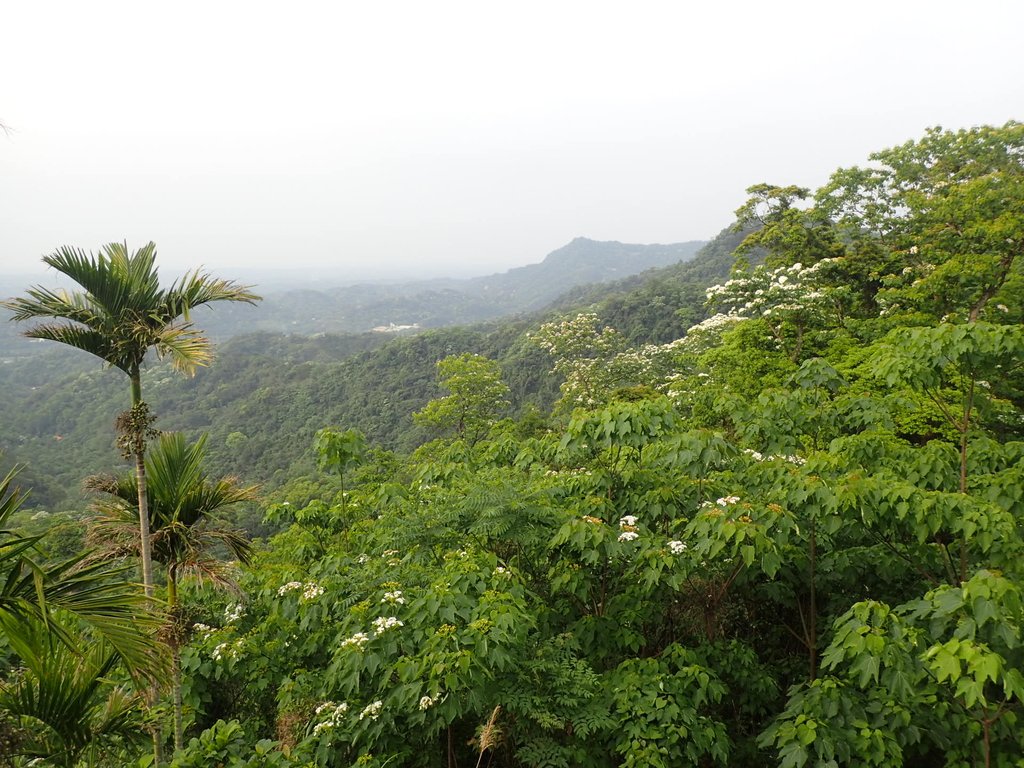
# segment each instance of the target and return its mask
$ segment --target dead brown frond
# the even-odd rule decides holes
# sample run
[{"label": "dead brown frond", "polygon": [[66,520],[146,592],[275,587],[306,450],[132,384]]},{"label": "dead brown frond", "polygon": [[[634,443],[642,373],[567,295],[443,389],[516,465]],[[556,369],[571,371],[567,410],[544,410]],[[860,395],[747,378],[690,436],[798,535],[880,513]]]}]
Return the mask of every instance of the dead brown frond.
[{"label": "dead brown frond", "polygon": [[497,720],[501,710],[501,706],[497,705],[492,712],[488,721],[481,730],[479,737],[479,747],[480,751],[477,763],[477,768],[481,765],[485,752],[496,749],[501,743],[503,735],[501,728],[497,725]]}]

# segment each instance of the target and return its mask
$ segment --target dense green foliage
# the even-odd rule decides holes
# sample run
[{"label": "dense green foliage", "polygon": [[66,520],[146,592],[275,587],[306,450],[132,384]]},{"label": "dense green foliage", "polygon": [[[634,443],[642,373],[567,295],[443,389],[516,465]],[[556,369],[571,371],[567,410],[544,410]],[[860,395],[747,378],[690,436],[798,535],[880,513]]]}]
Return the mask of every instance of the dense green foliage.
[{"label": "dense green foliage", "polygon": [[[415,336],[341,362],[344,371],[377,383],[377,394],[403,391],[420,415],[396,453],[381,450],[375,424],[310,412],[299,431],[265,433],[305,451],[309,470],[282,487],[265,513],[275,533],[258,544],[233,596],[183,584],[188,621],[180,649],[186,746],[174,756],[174,766],[693,766],[1018,766],[1024,761],[1024,570],[1024,342],[1021,250],[1024,246],[1024,126],[939,132],[875,156],[872,168],[840,170],[820,192],[758,184],[741,210],[736,270],[692,303],[696,275],[665,275],[603,305],[636,323],[617,328],[597,305],[537,324]],[[303,363],[274,381],[301,381],[305,389],[262,390],[262,419],[282,426],[295,410],[331,402],[329,396],[300,401],[296,392],[344,393],[344,383],[320,381],[317,363]],[[660,315],[627,315],[625,307],[660,295],[687,331],[669,339]],[[229,427],[210,441],[243,451],[258,433]],[[525,380],[510,359],[553,372]],[[124,764],[140,753],[128,742],[115,742]],[[399,419],[391,404],[377,400],[380,420]],[[505,399],[520,409],[502,419]]]}]

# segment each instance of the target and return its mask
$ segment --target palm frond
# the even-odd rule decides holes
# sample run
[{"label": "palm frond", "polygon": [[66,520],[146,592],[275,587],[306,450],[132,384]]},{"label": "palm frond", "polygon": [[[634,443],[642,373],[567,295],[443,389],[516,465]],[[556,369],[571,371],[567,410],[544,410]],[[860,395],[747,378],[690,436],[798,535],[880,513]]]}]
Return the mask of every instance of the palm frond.
[{"label": "palm frond", "polygon": [[48,323],[35,326],[24,332],[26,337],[55,341],[59,342],[94,355],[117,367],[121,367],[109,337],[101,332],[79,325],[60,323]]},{"label": "palm frond", "polygon": [[[198,271],[188,273],[166,290],[161,289],[155,261],[157,247],[151,242],[131,254],[122,242],[104,245],[96,255],[66,246],[45,257],[44,262],[77,283],[84,290],[72,293],[36,287],[29,289],[28,296],[3,302],[14,314],[13,319],[20,321],[42,318],[65,320],[68,324],[49,324],[30,329],[28,335],[69,344],[98,356],[132,376],[136,376],[148,349],[155,348],[159,355],[169,357],[177,370],[190,373],[211,360],[209,340],[188,321],[191,308],[217,301],[238,301],[253,303],[260,299],[247,286],[215,278]],[[89,330],[75,330],[77,324]]]},{"label": "palm frond", "polygon": [[[84,564],[85,555],[53,566],[26,568],[22,576],[11,584],[12,589],[3,595],[10,606],[12,616],[47,621],[47,611],[57,609],[65,611],[88,625],[115,649],[135,675],[142,677],[156,677],[166,664],[155,636],[163,622],[163,616],[153,609],[138,586],[121,580],[128,575],[128,568],[111,568],[105,563]],[[61,640],[70,644],[70,637],[61,634],[58,626],[54,630]]]},{"label": "palm frond", "polygon": [[235,578],[235,569],[232,564],[197,552],[198,556],[182,564],[176,572],[182,576],[190,576],[199,580],[213,585],[218,588],[227,590],[236,594],[240,594],[240,589]]},{"label": "palm frond", "polygon": [[210,340],[189,324],[175,324],[164,327],[153,337],[158,356],[169,358],[174,368],[180,372],[190,375],[194,373],[196,368],[208,365],[213,358]]},{"label": "palm frond", "polygon": [[251,286],[239,284],[233,281],[214,278],[207,274],[197,270],[187,274],[173,284],[166,293],[163,308],[165,317],[187,316],[193,308],[217,301],[231,301],[253,304],[261,298],[250,290]]},{"label": "palm frond", "polygon": [[21,321],[39,318],[47,318],[64,319],[92,327],[100,323],[104,314],[101,308],[97,308],[86,294],[68,292],[62,289],[50,290],[37,285],[27,290],[28,298],[17,298],[8,300],[2,303],[13,312],[12,320]]},{"label": "palm frond", "polygon": [[104,313],[116,319],[133,310],[140,311],[159,300],[160,294],[158,275],[155,265],[155,246],[152,242],[130,255],[124,244],[114,243],[102,247],[100,254],[95,256],[82,250],[64,246],[42,260],[49,265],[82,286],[95,305],[102,308]]}]

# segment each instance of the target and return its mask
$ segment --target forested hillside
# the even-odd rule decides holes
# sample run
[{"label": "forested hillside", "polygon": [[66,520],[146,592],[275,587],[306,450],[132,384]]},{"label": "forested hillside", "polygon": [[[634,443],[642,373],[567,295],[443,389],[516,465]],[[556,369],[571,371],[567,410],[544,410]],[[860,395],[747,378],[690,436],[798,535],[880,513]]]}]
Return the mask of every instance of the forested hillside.
[{"label": "forested hillside", "polygon": [[[547,376],[549,364],[542,351],[524,341],[523,335],[547,314],[615,301],[611,315],[623,321],[635,340],[660,340],[668,327],[675,338],[702,309],[704,283],[691,280],[690,274],[726,276],[729,266],[721,257],[720,242],[736,239],[725,232],[690,261],[645,273],[645,278],[580,295],[534,317],[493,325],[433,330],[397,339],[385,334],[250,334],[228,339],[217,347],[217,364],[197,370],[195,377],[182,382],[165,363],[152,363],[143,374],[160,429],[209,433],[208,458],[212,470],[260,482],[269,492],[314,469],[308,448],[314,432],[325,425],[340,424],[361,429],[377,446],[406,453],[431,435],[411,424],[410,415],[438,393],[434,368],[436,361],[450,354],[472,352],[500,360],[512,392],[510,413],[519,413],[529,404],[548,410],[557,392],[557,382]],[[119,461],[109,426],[125,406],[126,392],[118,372],[104,369],[90,356],[25,341],[34,354],[14,357],[0,369],[0,381],[8,395],[0,405],[0,418],[6,429],[0,441],[4,464],[24,463],[22,480],[34,488],[27,504],[48,509],[67,509],[83,500],[82,478],[114,467]],[[622,245],[580,240],[549,256],[548,263],[579,271],[592,261],[590,275],[627,262]],[[552,290],[551,284],[542,289],[534,281],[554,277],[551,270],[536,272],[532,267],[507,273],[507,291],[535,304]],[[654,254],[686,254],[686,247],[652,246]],[[296,296],[290,313],[318,312]],[[217,311],[198,315],[203,321],[233,307],[217,307]],[[242,306],[236,312],[257,314],[262,308]]]},{"label": "forested hillside", "polygon": [[[61,765],[151,765],[166,746],[170,766],[594,768],[920,766],[1018,766],[1024,764],[1024,223],[1024,125],[932,131],[917,140],[871,155],[869,166],[838,169],[820,190],[758,184],[738,212],[738,231],[724,233],[689,262],[560,299],[554,309],[509,323],[434,331],[376,346],[377,335],[300,340],[270,335],[235,339],[193,380],[154,365],[142,385],[160,427],[187,432],[150,440],[144,470],[92,481],[90,517],[35,541],[13,531],[0,541],[0,574],[20,602],[0,602],[8,646],[0,647],[0,736],[12,760],[45,759]],[[88,367],[62,383],[51,382],[57,357],[6,374],[36,390],[10,405],[3,422],[19,424],[14,451],[39,450],[80,439],[101,456],[126,382]],[[84,539],[107,561],[140,553],[139,508],[151,525],[163,614],[119,592],[106,623],[78,596],[87,580],[125,589],[124,575],[92,570],[66,588],[80,564],[59,559]],[[258,482],[268,487],[263,539],[250,543],[227,525]],[[95,641],[86,664],[78,664],[39,617],[49,615]],[[52,453],[23,476],[44,479],[63,462]],[[0,522],[14,520],[18,499],[3,486]],[[123,623],[134,611],[149,645]]]}]

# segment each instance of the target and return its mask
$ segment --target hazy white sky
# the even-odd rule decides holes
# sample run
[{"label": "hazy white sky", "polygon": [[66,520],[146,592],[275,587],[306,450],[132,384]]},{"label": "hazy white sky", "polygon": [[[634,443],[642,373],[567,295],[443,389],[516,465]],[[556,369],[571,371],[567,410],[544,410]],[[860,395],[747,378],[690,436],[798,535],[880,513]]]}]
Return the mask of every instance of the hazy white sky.
[{"label": "hazy white sky", "polygon": [[918,136],[931,124],[952,128],[1024,118],[1024,66],[1020,57],[1024,7],[1020,0],[808,2],[480,2],[268,2],[213,0],[158,3],[77,1],[8,3],[0,27],[0,120],[13,130],[0,138],[0,271],[26,271],[61,243],[93,249],[106,241],[155,242],[167,268],[325,265],[363,275],[483,274],[533,262],[578,235],[638,243],[708,239],[726,224],[754,182],[819,186],[837,166],[865,162],[868,153]]}]

